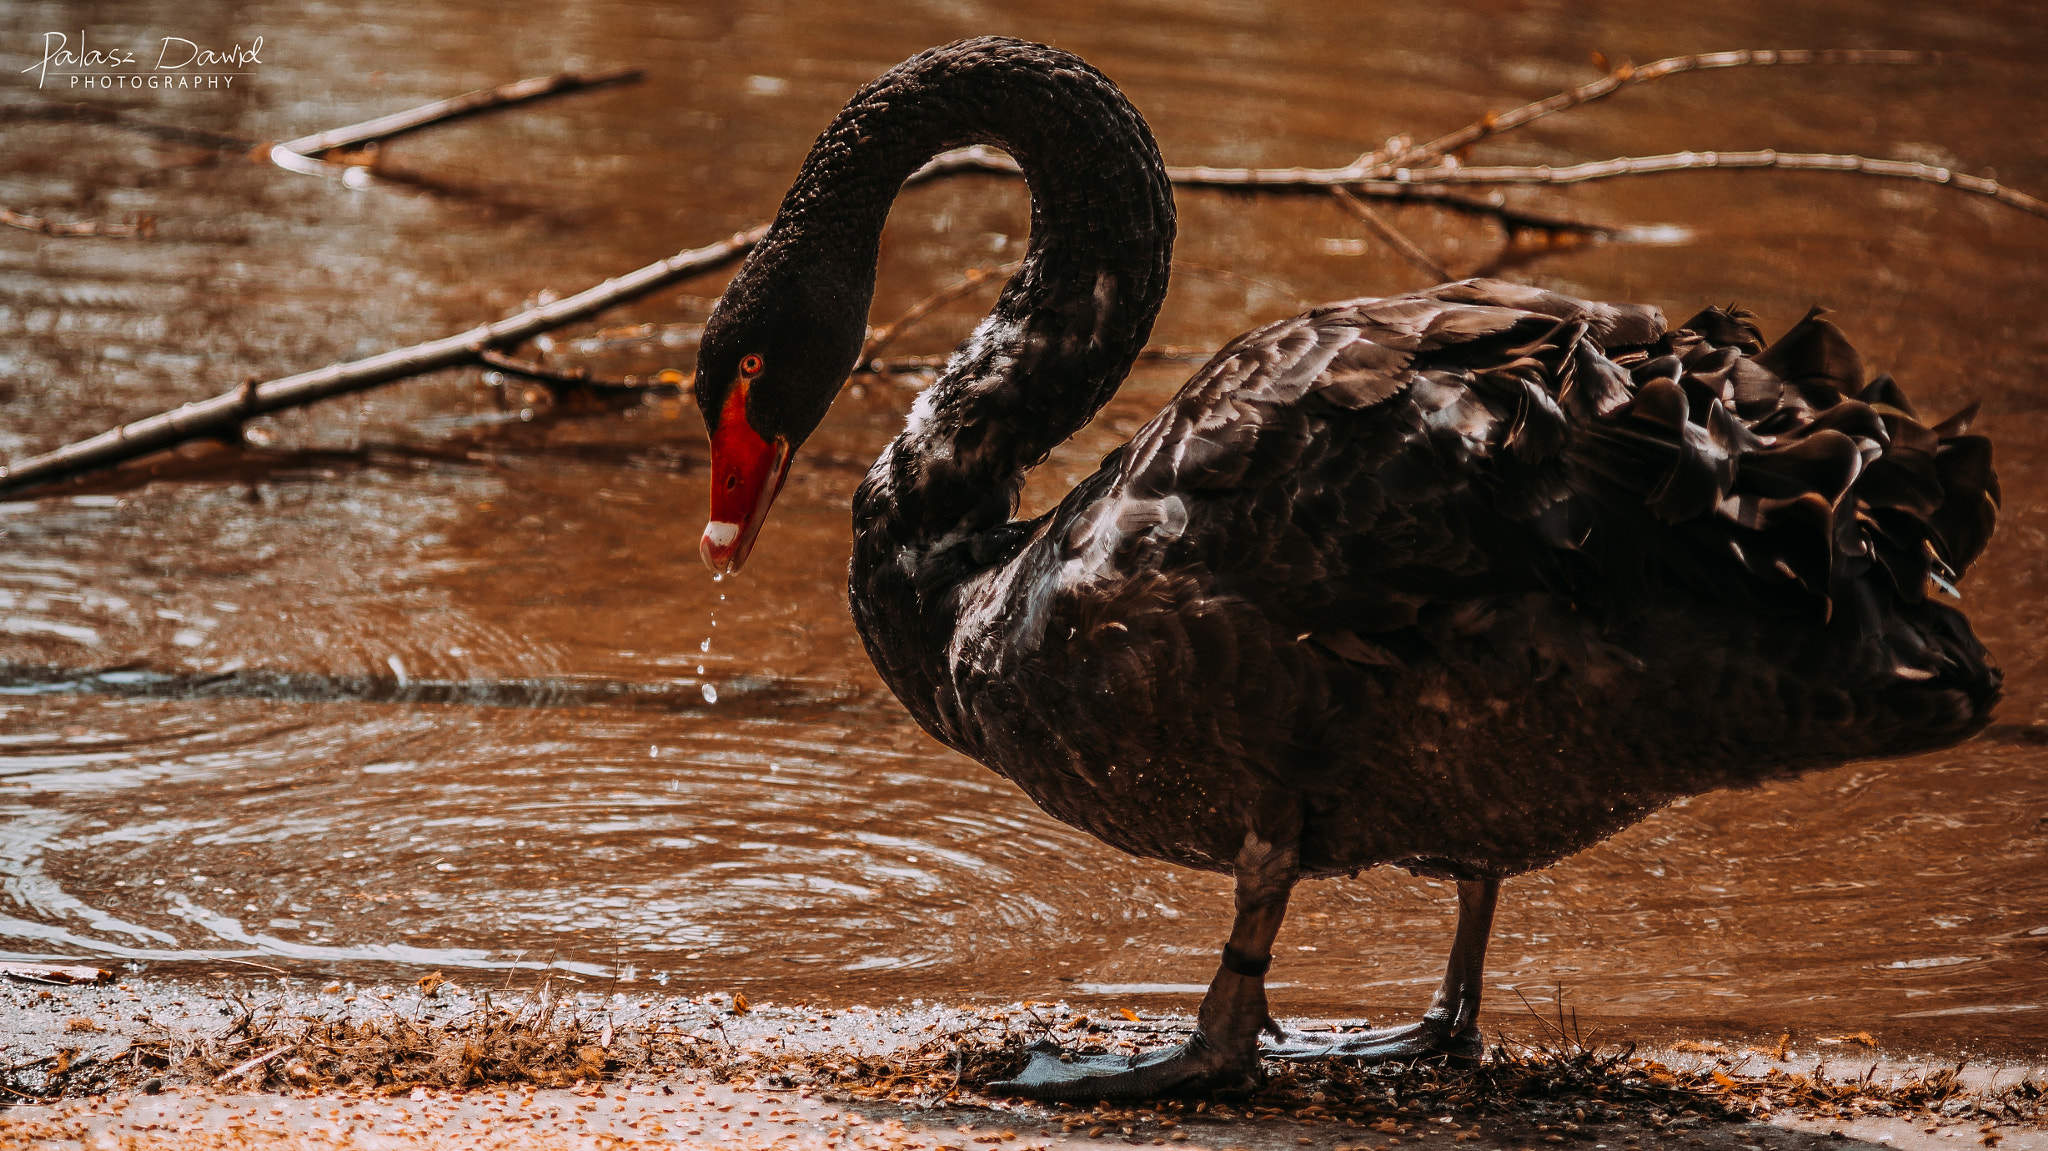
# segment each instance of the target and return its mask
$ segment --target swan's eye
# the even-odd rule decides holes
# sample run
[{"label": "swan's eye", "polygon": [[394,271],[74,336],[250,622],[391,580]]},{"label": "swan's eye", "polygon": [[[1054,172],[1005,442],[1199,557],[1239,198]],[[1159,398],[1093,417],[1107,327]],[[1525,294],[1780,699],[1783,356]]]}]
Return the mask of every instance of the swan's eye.
[{"label": "swan's eye", "polygon": [[750,353],[740,360],[739,370],[743,376],[751,378],[759,375],[765,365],[761,355]]}]

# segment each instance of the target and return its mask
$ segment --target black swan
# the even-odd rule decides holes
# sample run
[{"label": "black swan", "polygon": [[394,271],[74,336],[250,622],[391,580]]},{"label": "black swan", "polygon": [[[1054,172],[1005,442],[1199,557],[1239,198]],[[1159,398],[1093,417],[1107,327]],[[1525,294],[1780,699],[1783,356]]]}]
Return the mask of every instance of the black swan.
[{"label": "black swan", "polygon": [[[1987,440],[1965,433],[1974,409],[1927,427],[1889,376],[1866,381],[1858,354],[1818,309],[1768,348],[1747,312],[1712,307],[1673,329],[1655,307],[1594,303],[1492,279],[1330,304],[1238,337],[1216,354],[1151,422],[1045,516],[1013,519],[1023,476],[1110,398],[1143,346],[1166,289],[1175,210],[1149,129],[1110,81],[1072,54],[1015,40],[981,37],[920,53],[861,90],[815,143],[768,234],[727,289],[703,335],[694,389],[711,437],[711,516],[700,550],[715,572],[741,568],[791,463],[855,364],[873,291],[883,221],[904,178],[941,150],[975,142],[1003,147],[1021,163],[1033,196],[1029,256],[858,488],[849,599],[879,672],[925,731],[1013,781],[1048,813],[1126,852],[1235,876],[1237,917],[1189,1042],[1137,1058],[1068,1055],[1042,1043],[1008,1091],[1074,1101],[1236,1085],[1256,1075],[1260,1057],[1475,1058],[1483,955],[1500,879],[1561,860],[1681,796],[1957,743],[1985,725],[2002,677],[1958,610],[1940,602],[1992,533],[1998,494]],[[1444,983],[1419,1024],[1331,1038],[1291,1033],[1269,1016],[1263,980],[1292,885],[1383,864],[1456,881],[1460,914]]]}]

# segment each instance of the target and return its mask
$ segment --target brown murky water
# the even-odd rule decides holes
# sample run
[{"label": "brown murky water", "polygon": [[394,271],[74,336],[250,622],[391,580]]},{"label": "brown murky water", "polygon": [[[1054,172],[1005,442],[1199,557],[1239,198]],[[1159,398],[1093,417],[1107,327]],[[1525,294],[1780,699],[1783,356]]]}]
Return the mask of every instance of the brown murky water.
[{"label": "brown murky water", "polygon": [[[270,451],[179,466],[180,476],[0,506],[0,955],[106,957],[161,971],[232,960],[309,973],[528,966],[785,998],[1092,996],[1191,1005],[1228,922],[1222,881],[1125,858],[1044,817],[1007,784],[923,737],[877,684],[843,609],[847,496],[910,402],[910,386],[872,381],[847,393],[806,453],[744,578],[715,584],[699,564],[701,430],[678,403],[569,417],[453,371],[261,423]],[[361,190],[86,125],[0,124],[0,205],[64,219],[157,215],[150,243],[0,234],[0,455],[15,459],[192,397],[454,331],[546,288],[563,293],[765,218],[816,131],[857,84],[924,45],[991,30],[1049,40],[1090,57],[1149,113],[1170,163],[1336,165],[1397,130],[1427,135],[1591,78],[1590,49],[1638,59],[1734,47],[1937,47],[1969,51],[1969,67],[1780,69],[1676,78],[1486,146],[1474,162],[1544,162],[1717,146],[1846,151],[1938,161],[2048,190],[2048,33],[2027,6],[1720,5],[1710,20],[1616,4],[1147,4],[1134,1],[1015,14],[998,5],[574,4],[389,3],[322,16],[261,9],[197,18],[177,3],[0,8],[1,102],[90,98],[168,121],[276,140],[559,67],[646,63],[647,82],[450,126],[397,144],[393,159],[458,191]],[[2008,497],[1999,536],[1965,588],[1979,629],[2010,674],[1999,725],[1963,749],[1687,802],[1548,872],[1510,882],[1489,967],[1496,1006],[1555,994],[1624,1027],[1875,1032],[1887,1041],[2048,1050],[2048,578],[2046,222],[1943,189],[1831,176],[1672,175],[1516,196],[1601,220],[1684,225],[1687,241],[1545,254],[1511,273],[1571,293],[1691,308],[1738,299],[1779,331],[1818,300],[1931,411],[1983,398]],[[1202,347],[1318,300],[1419,287],[1419,276],[1324,201],[1183,194],[1181,263],[1158,340]],[[1386,873],[1304,888],[1281,944],[1279,1007],[1302,1012],[1413,1011],[1440,970],[1451,906],[1439,884]],[[1022,247],[1026,207],[1018,186],[977,176],[907,193],[890,224],[876,319]],[[266,39],[262,66],[230,93],[36,91],[31,66],[44,32],[82,28],[101,44]],[[654,338],[563,332],[553,355],[620,372],[689,364],[687,326],[720,288],[716,276],[622,310],[607,323],[673,325]],[[1188,368],[1149,366],[1033,488],[1041,507],[1147,416]],[[1499,241],[1487,226],[1409,208],[1394,216],[1458,273],[1486,266]],[[899,353],[941,352],[972,320],[970,300],[908,337]]]}]

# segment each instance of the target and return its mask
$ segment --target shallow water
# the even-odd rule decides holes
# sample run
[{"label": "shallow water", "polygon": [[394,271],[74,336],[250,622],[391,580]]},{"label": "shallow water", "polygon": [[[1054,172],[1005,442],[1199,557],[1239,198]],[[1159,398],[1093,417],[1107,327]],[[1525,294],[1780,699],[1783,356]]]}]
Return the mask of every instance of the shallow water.
[{"label": "shallow water", "polygon": [[[787,998],[1087,996],[1190,1005],[1229,923],[1220,879],[1125,858],[1040,814],[1011,786],[918,733],[868,667],[843,608],[847,496],[910,402],[908,385],[871,381],[849,392],[808,447],[744,578],[714,583],[697,560],[703,436],[683,404],[569,416],[515,389],[502,401],[472,371],[441,374],[258,422],[264,452],[214,454],[0,509],[0,955],[108,957],[142,968],[357,973],[520,966]],[[1025,17],[962,4],[866,13],[847,5],[385,5],[324,16],[256,9],[200,27],[177,4],[0,8],[1,102],[82,98],[23,78],[44,31],[85,26],[98,42],[267,38],[262,69],[237,92],[94,94],[152,119],[277,140],[559,67],[648,64],[647,81],[440,128],[395,144],[390,160],[454,190],[359,190],[86,125],[0,124],[0,205],[68,220],[156,214],[152,242],[0,237],[0,455],[15,459],[223,388],[446,334],[547,289],[565,293],[765,218],[814,134],[856,85],[922,46],[992,30],[1079,50],[1127,88],[1174,163],[1338,165],[1397,130],[1429,135],[1593,77],[1589,50],[1637,59],[1736,47],[1936,47],[1970,52],[1968,67],[1773,69],[1673,78],[1479,148],[1471,162],[1543,163],[1702,147],[1848,151],[1942,162],[2048,190],[2046,33],[2020,4],[1941,14],[1866,4],[1718,6],[1711,23],[1617,5],[1293,5],[1059,6]],[[1513,193],[1519,201],[1601,220],[1682,225],[1685,242],[1541,253],[1508,273],[1572,293],[1691,309],[1738,299],[1778,332],[1818,301],[1930,412],[1982,398],[2007,495],[1999,536],[1964,588],[1978,629],[2009,672],[1998,725],[1965,748],[1684,803],[1549,871],[1509,882],[1488,967],[1495,1006],[1566,999],[1619,1027],[1874,1033],[1889,1042],[2041,1051],[2048,1015],[2048,697],[2043,667],[2048,389],[2039,378],[2048,224],[1945,189],[1822,175],[1706,173]],[[1176,285],[1155,339],[1201,349],[1318,300],[1420,287],[1422,278],[1322,199],[1183,194]],[[1303,887],[1274,973],[1280,1010],[1346,1014],[1419,1008],[1449,944],[1449,891],[1399,873]],[[891,221],[874,318],[888,320],[972,266],[1016,258],[1027,220],[1020,187],[980,176],[909,191]],[[714,275],[606,316],[607,325],[670,324],[668,340],[559,333],[554,356],[620,372],[690,365],[687,331],[720,288]],[[1189,366],[1152,365],[1033,481],[1041,508],[1156,408]],[[1489,265],[1500,241],[1488,225],[1402,208],[1391,215],[1460,275]],[[945,309],[894,352],[936,354],[964,332],[986,296]]]}]

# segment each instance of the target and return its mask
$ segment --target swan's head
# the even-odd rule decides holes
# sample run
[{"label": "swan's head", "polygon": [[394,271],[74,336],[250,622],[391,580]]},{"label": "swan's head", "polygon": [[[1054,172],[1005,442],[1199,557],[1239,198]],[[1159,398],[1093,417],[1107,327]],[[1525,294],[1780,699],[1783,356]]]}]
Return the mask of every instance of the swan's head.
[{"label": "swan's head", "polygon": [[706,326],[699,352],[694,394],[710,438],[710,517],[700,542],[700,554],[715,574],[740,571],[786,478],[794,452],[818,425],[853,365],[865,333],[865,298],[849,323],[844,308],[817,307],[816,282],[775,285],[775,271],[755,259],[733,281]]}]

